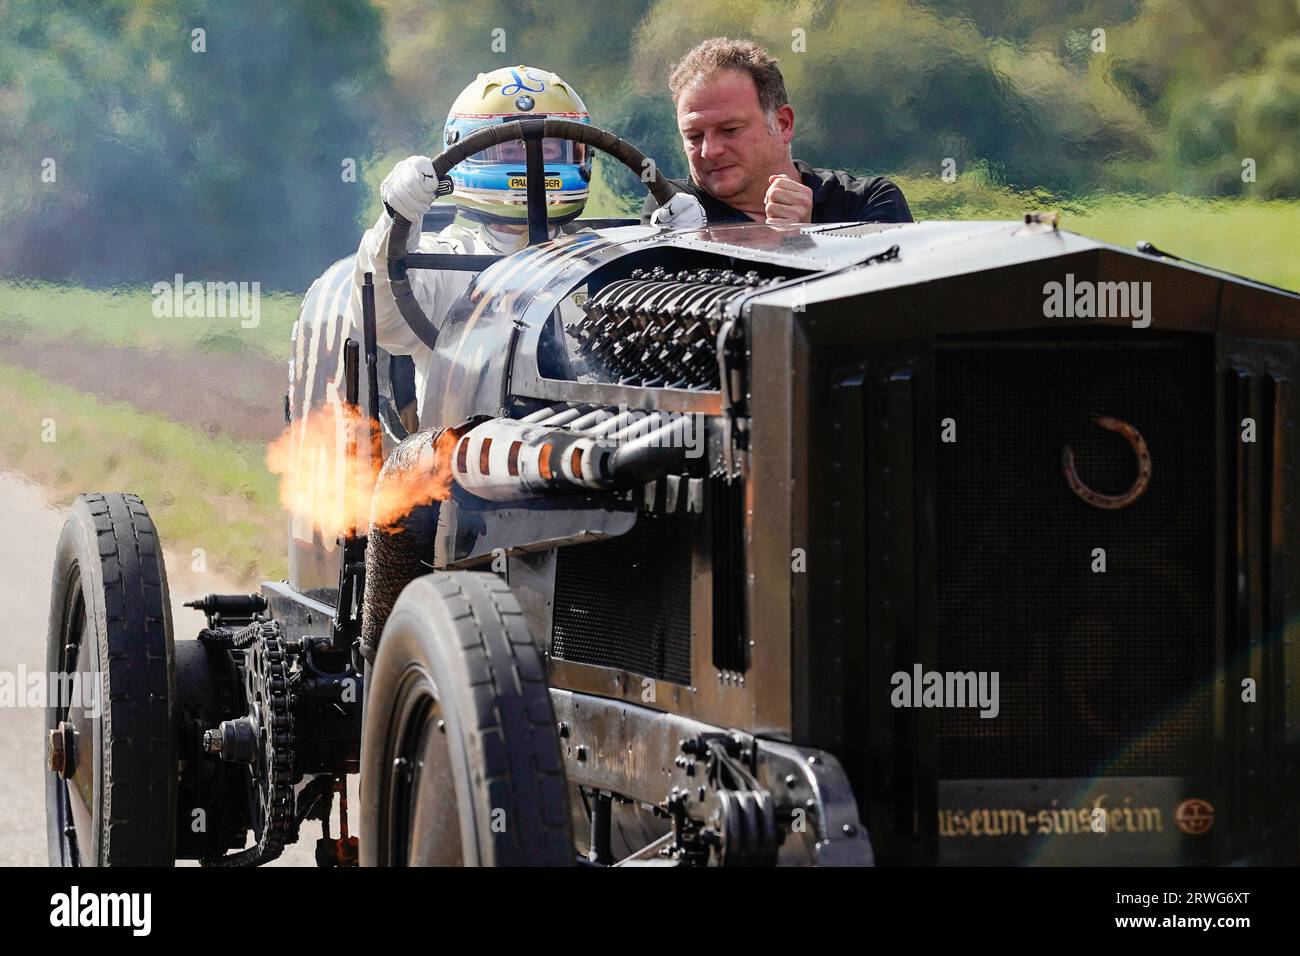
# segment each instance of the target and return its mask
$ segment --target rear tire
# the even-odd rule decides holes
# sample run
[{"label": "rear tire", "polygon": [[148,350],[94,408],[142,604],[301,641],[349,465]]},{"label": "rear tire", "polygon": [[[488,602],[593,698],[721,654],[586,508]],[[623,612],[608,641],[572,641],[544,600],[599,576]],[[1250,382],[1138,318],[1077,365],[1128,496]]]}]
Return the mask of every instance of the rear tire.
[{"label": "rear tire", "polygon": [[131,494],[80,495],[69,513],[56,552],[47,643],[47,673],[84,675],[77,700],[58,699],[52,687],[46,711],[46,735],[63,726],[69,770],[66,778],[46,768],[46,804],[50,865],[170,866],[174,864],[177,766],[174,730],[174,654],[170,605],[164,562],[156,530],[141,499]]},{"label": "rear tire", "polygon": [[414,580],[403,590],[384,628],[374,666],[367,676],[361,783],[362,823],[360,855],[363,866],[448,865],[491,866],[574,864],[575,855],[559,741],[543,663],[508,585],[491,573],[438,572]]}]

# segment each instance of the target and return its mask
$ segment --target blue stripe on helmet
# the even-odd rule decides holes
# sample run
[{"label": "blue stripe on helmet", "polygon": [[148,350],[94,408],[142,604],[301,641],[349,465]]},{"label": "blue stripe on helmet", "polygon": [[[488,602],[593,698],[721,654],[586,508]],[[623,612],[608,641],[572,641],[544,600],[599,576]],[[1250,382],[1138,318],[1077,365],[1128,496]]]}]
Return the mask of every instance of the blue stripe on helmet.
[{"label": "blue stripe on helmet", "polygon": [[[525,177],[525,168],[521,165],[494,164],[480,167],[464,166],[453,169],[449,174],[456,186],[474,189],[489,189],[506,191],[519,188],[509,185],[510,178]],[[590,183],[581,174],[579,166],[571,164],[549,164],[544,167],[547,179],[557,177],[561,179],[560,191],[572,191],[587,189]]]}]

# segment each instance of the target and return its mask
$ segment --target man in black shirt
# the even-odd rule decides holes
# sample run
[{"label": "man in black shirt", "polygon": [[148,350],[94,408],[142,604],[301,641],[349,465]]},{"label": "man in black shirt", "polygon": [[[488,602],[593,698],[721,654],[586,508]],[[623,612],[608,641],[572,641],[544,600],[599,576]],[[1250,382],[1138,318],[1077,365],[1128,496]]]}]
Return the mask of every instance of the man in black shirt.
[{"label": "man in black shirt", "polygon": [[654,197],[647,197],[641,221],[683,227],[726,222],[909,222],[913,220],[900,188],[883,177],[856,178],[844,172],[815,168],[790,156],[795,114],[787,99],[784,82],[775,60],[754,43],[717,37],[700,43],[673,68],[669,83],[676,107],[678,125],[691,174],[690,180],[673,180],[685,194],[660,211]]}]

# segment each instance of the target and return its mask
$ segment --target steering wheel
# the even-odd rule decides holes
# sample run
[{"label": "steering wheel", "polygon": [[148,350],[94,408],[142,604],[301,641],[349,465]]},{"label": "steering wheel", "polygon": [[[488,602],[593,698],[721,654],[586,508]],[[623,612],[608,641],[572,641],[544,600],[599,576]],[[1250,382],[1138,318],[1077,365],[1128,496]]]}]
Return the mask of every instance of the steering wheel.
[{"label": "steering wheel", "polygon": [[[599,149],[616,159],[646,183],[648,192],[663,206],[678,190],[658,173],[658,167],[637,148],[609,131],[573,120],[539,117],[512,121],[480,128],[431,159],[439,183],[438,196],[451,194],[452,186],[447,173],[467,158],[499,143],[522,140],[525,144],[529,246],[548,239],[542,142],[544,138],[564,139]],[[415,299],[408,277],[406,245],[412,223],[390,208],[391,224],[386,243],[387,268],[392,293],[400,313],[415,335],[432,350],[436,346],[437,329]]]}]

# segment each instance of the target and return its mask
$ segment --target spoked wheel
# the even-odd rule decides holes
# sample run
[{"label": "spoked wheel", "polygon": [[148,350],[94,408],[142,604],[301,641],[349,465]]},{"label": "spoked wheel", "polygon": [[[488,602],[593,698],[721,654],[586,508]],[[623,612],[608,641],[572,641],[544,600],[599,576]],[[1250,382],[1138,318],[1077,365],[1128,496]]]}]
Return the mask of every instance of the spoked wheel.
[{"label": "spoked wheel", "polygon": [[361,777],[362,823],[360,850],[362,865],[413,866],[570,865],[575,859],[560,746],[542,661],[508,585],[491,573],[441,572],[415,579],[403,590],[383,630],[374,666],[367,679]]},{"label": "spoked wheel", "polygon": [[46,729],[49,766],[45,781],[49,858],[52,866],[172,865],[175,859],[176,759],[173,723],[174,657],[170,606],[162,550],[153,524],[142,501],[134,495],[101,494],[80,496],[73,505],[58,544],[52,586],[46,670],[58,678],[46,704]]}]

